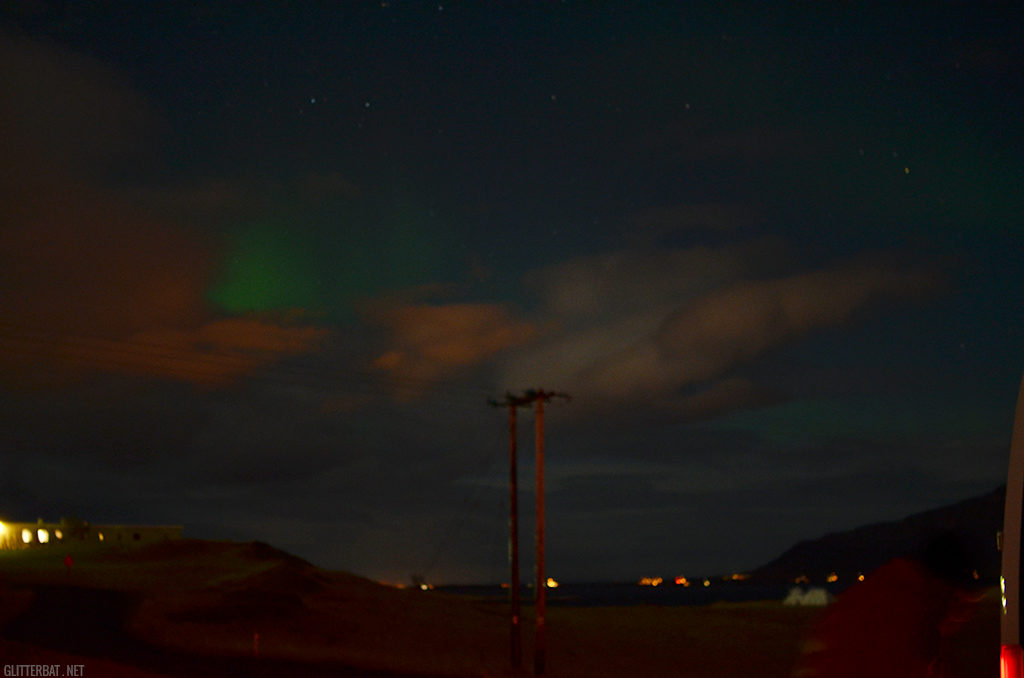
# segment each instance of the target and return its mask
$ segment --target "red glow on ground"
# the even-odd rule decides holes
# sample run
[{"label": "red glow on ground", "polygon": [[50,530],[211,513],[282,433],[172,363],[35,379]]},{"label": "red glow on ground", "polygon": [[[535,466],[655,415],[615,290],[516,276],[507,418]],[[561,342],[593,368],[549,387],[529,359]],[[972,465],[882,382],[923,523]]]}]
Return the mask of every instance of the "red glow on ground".
[{"label": "red glow on ground", "polygon": [[1024,654],[1020,645],[1003,645],[1001,649],[1000,658],[1000,674],[1001,678],[1021,678],[1024,674]]}]

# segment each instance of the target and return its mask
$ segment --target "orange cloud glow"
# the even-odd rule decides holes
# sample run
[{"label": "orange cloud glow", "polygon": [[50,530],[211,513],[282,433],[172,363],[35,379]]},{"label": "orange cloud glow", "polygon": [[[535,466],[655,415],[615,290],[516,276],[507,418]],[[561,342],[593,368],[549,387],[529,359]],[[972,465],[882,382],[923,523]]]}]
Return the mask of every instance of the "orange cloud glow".
[{"label": "orange cloud glow", "polygon": [[533,324],[516,320],[506,307],[498,304],[449,304],[440,306],[410,305],[394,308],[378,315],[378,322],[387,328],[392,336],[393,348],[381,354],[374,362],[374,367],[392,372],[395,377],[419,380],[432,380],[454,369],[474,365],[507,348],[525,343],[536,336],[537,330]]},{"label": "orange cloud glow", "polygon": [[[111,167],[123,174],[153,152],[152,141],[161,124],[142,97],[102,63],[39,43],[0,36],[0,58],[14,70],[0,84],[0,156],[13,171],[0,172],[0,200],[4,214],[0,227],[0,374],[6,382],[38,385],[59,384],[89,373],[106,372],[171,378],[207,384],[222,383],[281,357],[314,349],[326,331],[268,319],[214,318],[204,298],[221,255],[216,244],[185,220],[178,224],[166,211],[141,209],[127,199],[123,188],[109,179]],[[342,179],[332,178],[328,185],[340,184]]]}]

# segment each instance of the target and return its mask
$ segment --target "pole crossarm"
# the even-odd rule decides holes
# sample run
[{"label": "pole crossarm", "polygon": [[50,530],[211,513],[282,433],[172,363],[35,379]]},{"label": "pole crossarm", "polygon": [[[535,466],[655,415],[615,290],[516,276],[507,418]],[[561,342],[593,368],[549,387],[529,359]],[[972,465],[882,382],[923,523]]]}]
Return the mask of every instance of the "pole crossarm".
[{"label": "pole crossarm", "polygon": [[571,396],[567,393],[547,391],[540,389],[529,389],[524,394],[523,399],[529,402],[540,400],[547,402],[554,398],[560,398],[571,402]]},{"label": "pole crossarm", "polygon": [[535,401],[542,400],[547,402],[554,398],[560,398],[571,402],[571,395],[561,392],[546,391],[542,389],[528,389],[520,396],[515,395],[510,392],[506,393],[504,400],[489,399],[488,404],[493,407],[523,407],[532,405]]},{"label": "pole crossarm", "polygon": [[509,392],[506,394],[504,402],[493,399],[488,399],[488,404],[493,407],[523,407],[530,406],[533,402],[534,398],[523,396],[516,396]]}]

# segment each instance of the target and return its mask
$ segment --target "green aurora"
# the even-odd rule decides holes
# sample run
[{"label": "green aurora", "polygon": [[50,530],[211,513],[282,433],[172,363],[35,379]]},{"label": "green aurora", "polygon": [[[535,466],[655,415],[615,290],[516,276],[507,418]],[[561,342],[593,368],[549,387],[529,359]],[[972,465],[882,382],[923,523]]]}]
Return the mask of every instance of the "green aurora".
[{"label": "green aurora", "polygon": [[[249,222],[230,233],[221,276],[208,292],[207,299],[218,308],[231,313],[239,313],[301,309],[316,313],[329,313],[337,321],[351,320],[355,304],[392,290],[446,277],[447,252],[451,246],[439,240],[429,218],[421,216],[413,209],[399,206],[387,210],[376,218],[372,215],[353,216],[336,211],[304,218],[279,216]],[[335,227],[339,220],[349,225],[343,229]]]}]

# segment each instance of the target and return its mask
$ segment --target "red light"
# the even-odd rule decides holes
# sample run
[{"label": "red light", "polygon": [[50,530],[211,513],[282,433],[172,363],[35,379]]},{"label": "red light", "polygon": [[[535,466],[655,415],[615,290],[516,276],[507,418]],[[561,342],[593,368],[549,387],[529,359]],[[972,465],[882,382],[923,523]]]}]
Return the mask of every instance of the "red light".
[{"label": "red light", "polygon": [[1020,645],[1003,645],[1001,649],[1000,662],[1000,674],[1001,678],[1024,678],[1024,652]]}]

